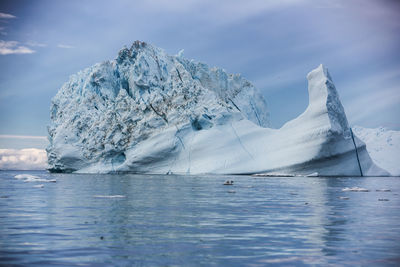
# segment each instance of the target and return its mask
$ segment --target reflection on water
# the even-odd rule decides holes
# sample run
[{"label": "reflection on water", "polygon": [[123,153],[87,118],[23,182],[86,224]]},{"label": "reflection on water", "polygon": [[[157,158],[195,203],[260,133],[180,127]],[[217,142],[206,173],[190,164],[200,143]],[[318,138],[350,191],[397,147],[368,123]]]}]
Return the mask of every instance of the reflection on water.
[{"label": "reflection on water", "polygon": [[[283,178],[255,178],[247,176],[185,176],[163,175],[101,175],[49,174],[45,172],[26,172],[47,180],[56,179],[57,183],[45,183],[13,178],[22,172],[4,172],[0,173],[0,264],[45,265],[56,264],[70,266],[75,264],[124,266],[129,265],[182,265],[186,266],[209,265],[262,266],[274,264],[300,265],[304,264],[377,265],[400,265],[400,259],[400,179],[395,177],[379,178],[313,178],[309,177]],[[355,186],[368,188],[371,192],[343,192],[342,188]],[[235,180],[234,185],[224,186],[224,180]],[[391,192],[376,192],[383,188],[390,188]],[[378,201],[384,198],[390,201]]]}]

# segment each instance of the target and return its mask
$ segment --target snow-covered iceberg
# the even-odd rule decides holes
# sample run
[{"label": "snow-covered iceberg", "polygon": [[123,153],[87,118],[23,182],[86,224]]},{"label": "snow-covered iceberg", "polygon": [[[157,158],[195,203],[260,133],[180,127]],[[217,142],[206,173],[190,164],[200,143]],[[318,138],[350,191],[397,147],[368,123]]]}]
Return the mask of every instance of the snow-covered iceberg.
[{"label": "snow-covered iceberg", "polygon": [[104,173],[113,172],[168,173],[196,174],[203,173],[230,174],[278,173],[305,175],[316,172],[320,175],[388,175],[371,161],[366,149],[365,144],[352,134],[336,90],[328,71],[322,65],[308,74],[309,88],[309,105],[305,112],[279,129],[269,129],[269,115],[265,100],[254,86],[239,75],[228,74],[223,70],[185,59],[182,55],[170,56],[160,49],[138,41],[129,48],[122,49],[116,59],[97,64],[74,75],[62,87],[52,101],[51,112],[52,124],[49,128],[48,158],[50,171],[63,172]]},{"label": "snow-covered iceberg", "polygon": [[366,144],[366,148],[368,152],[374,163],[387,171],[394,176],[400,176],[400,132],[391,130],[381,127],[373,129],[356,126],[353,129],[354,133],[360,140]]}]

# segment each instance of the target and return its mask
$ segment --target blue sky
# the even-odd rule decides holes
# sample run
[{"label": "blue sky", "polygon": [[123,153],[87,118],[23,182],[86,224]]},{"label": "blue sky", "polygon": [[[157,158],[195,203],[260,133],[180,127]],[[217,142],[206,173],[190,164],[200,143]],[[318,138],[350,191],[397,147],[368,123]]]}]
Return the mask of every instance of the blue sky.
[{"label": "blue sky", "polygon": [[50,100],[70,75],[97,62],[115,58],[119,49],[137,40],[146,41],[164,49],[171,54],[175,54],[181,49],[185,49],[185,56],[215,66],[221,67],[232,73],[240,73],[254,84],[264,95],[270,108],[272,126],[278,127],[303,112],[308,103],[306,74],[321,63],[328,67],[341,97],[350,124],[371,127],[383,126],[400,131],[400,1],[370,0],[281,0],[213,1],[209,0],[97,1],[88,0],[78,1],[35,1],[1,0],[0,8],[0,148],[20,148],[21,138],[9,141],[12,135],[27,136],[26,146],[44,148],[43,142],[28,136],[46,136],[49,122],[49,112]]}]

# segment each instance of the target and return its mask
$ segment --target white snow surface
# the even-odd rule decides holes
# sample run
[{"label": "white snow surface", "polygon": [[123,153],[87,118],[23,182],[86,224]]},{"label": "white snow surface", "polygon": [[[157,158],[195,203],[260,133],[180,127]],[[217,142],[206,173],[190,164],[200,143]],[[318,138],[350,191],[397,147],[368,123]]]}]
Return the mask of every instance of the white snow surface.
[{"label": "white snow surface", "polygon": [[362,141],[366,144],[366,148],[373,161],[380,167],[386,170],[393,176],[400,176],[400,132],[391,130],[381,127],[373,129],[360,127],[361,126],[354,126],[353,129],[354,134]]},{"label": "white snow surface", "polygon": [[238,75],[228,74],[223,70],[185,59],[180,52],[178,56],[169,56],[162,50],[137,40],[130,49],[122,49],[116,59],[97,64],[71,77],[52,100],[51,113],[52,124],[49,128],[48,160],[51,171],[91,173],[104,173],[117,172],[197,174],[204,173],[227,174],[284,173],[290,175],[305,175],[316,172],[320,175],[361,175],[361,169],[364,175],[385,175],[389,174],[372,162],[365,148],[365,144],[355,137],[356,149],[338,94],[327,69],[321,65],[308,74],[309,88],[309,105],[303,114],[278,129],[269,129],[269,115],[264,98],[251,83]]}]

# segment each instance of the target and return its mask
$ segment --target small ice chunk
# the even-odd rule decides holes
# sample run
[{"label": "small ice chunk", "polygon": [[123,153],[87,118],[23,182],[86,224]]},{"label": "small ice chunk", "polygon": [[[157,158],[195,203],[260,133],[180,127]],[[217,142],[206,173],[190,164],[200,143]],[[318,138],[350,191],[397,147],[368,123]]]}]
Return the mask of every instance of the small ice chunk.
[{"label": "small ice chunk", "polygon": [[338,198],[344,200],[348,200],[351,198],[347,197],[341,196]]},{"label": "small ice chunk", "polygon": [[55,184],[56,180],[54,179],[49,179],[51,180],[39,178],[28,178],[30,179],[25,179],[24,182],[54,182]]},{"label": "small ice chunk", "polygon": [[15,175],[14,178],[19,179],[40,179],[40,177],[28,174],[17,174],[19,175]]},{"label": "small ice chunk", "polygon": [[24,180],[24,182],[54,182],[55,184],[56,180],[54,179],[44,179],[37,176],[32,175],[28,174],[18,174],[20,175],[15,175],[14,178],[22,180]]},{"label": "small ice chunk", "polygon": [[355,192],[369,192],[369,190],[364,188],[358,187],[353,187],[349,188],[347,187],[341,190],[344,192],[350,192],[348,191]]},{"label": "small ice chunk", "polygon": [[[270,173],[257,173],[252,175],[252,176],[257,177],[295,177],[295,175],[294,174],[280,173],[272,172],[268,172]],[[303,175],[298,175],[301,176]]]},{"label": "small ice chunk", "polygon": [[95,195],[92,197],[99,198],[123,198],[126,196],[122,195]]},{"label": "small ice chunk", "polygon": [[42,188],[45,186],[42,184],[38,184],[40,185],[35,185],[32,187],[37,188]]}]

